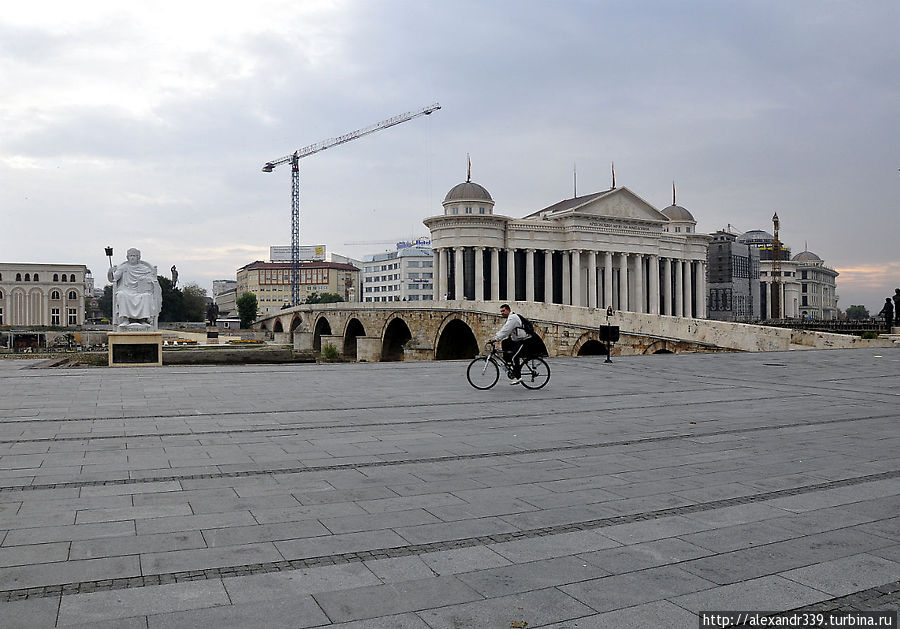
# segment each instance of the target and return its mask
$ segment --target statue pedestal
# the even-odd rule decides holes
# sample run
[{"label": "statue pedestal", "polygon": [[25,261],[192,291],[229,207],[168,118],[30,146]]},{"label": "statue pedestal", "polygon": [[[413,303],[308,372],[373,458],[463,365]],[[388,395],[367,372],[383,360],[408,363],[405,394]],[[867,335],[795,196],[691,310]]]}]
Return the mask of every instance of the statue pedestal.
[{"label": "statue pedestal", "polygon": [[162,332],[154,331],[145,332],[108,332],[109,366],[162,366],[162,356],[163,336]]},{"label": "statue pedestal", "polygon": [[206,330],[207,344],[219,344],[219,331],[217,327],[207,327]]}]

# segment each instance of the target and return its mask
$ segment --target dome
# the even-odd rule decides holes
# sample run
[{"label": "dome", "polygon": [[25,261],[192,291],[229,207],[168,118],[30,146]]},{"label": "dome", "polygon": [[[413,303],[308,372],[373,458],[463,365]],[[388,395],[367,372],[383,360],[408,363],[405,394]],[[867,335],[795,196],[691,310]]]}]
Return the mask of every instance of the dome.
[{"label": "dome", "polygon": [[662,210],[662,213],[668,218],[673,221],[683,221],[696,222],[691,213],[683,207],[674,204]]},{"label": "dome", "polygon": [[761,245],[762,244],[771,244],[774,240],[773,235],[761,230],[751,230],[746,232],[737,238],[737,241],[743,244]]},{"label": "dome", "polygon": [[489,193],[482,185],[468,181],[456,185],[448,192],[443,202],[445,204],[449,202],[466,201],[487,202],[493,205],[494,201]]},{"label": "dome", "polygon": [[792,259],[795,261],[808,262],[819,262],[823,260],[814,253],[807,250],[799,253],[795,255]]}]

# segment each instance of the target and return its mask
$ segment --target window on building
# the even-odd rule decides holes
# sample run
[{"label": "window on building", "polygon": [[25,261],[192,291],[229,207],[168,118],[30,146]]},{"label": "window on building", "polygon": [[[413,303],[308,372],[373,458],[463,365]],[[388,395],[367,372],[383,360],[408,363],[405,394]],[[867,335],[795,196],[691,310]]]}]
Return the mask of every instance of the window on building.
[{"label": "window on building", "polygon": [[472,207],[470,206],[466,206],[465,209],[466,214],[472,214]]},{"label": "window on building", "polygon": [[408,278],[411,279],[417,279],[420,277],[420,273],[408,273]]},{"label": "window on building", "polygon": [[422,290],[433,290],[433,284],[422,284],[421,287]]},{"label": "window on building", "polygon": [[39,280],[39,276],[36,272],[33,276],[33,281],[38,282]]},{"label": "window on building", "polygon": [[422,262],[422,267],[425,268],[432,268],[433,266],[433,260],[426,260]]},{"label": "window on building", "polygon": [[22,279],[21,273],[17,273],[16,276],[16,281],[21,283]]},{"label": "window on building", "polygon": [[30,274],[26,273],[24,279],[25,283],[26,282],[30,281]]},{"label": "window on building", "polygon": [[67,298],[70,300],[75,300],[77,299],[77,295],[76,291],[72,290],[73,291],[69,291],[68,296]]},{"label": "window on building", "polygon": [[801,286],[801,292],[803,293],[807,293],[808,291],[808,285],[805,283],[804,282]]},{"label": "window on building", "polygon": [[452,214],[456,215],[457,213],[458,215],[458,209],[457,207],[453,207],[452,210]]},{"label": "window on building", "polygon": [[[4,325],[3,312],[3,310],[1,306],[0,308],[0,325]],[[2,279],[1,277],[0,279]]]},{"label": "window on building", "polygon": [[420,299],[419,295],[413,294],[412,294],[408,296],[408,300],[411,301],[417,301]]},{"label": "window on building", "polygon": [[51,325],[60,325],[60,308],[51,308],[51,314],[50,321]]},{"label": "window on building", "polygon": [[410,260],[408,261],[407,262],[407,266],[408,268],[413,267],[418,267],[420,266],[420,262],[416,260]]},{"label": "window on building", "polygon": [[53,275],[53,282],[58,282],[59,280],[59,275],[55,273]]},{"label": "window on building", "polygon": [[67,277],[64,273],[61,277],[61,281],[63,282],[67,282]]},{"label": "window on building", "polygon": [[801,297],[801,305],[804,306],[808,306],[808,297],[805,295]]},{"label": "window on building", "polygon": [[486,208],[482,206],[480,206],[479,209],[479,213],[481,214],[485,214],[486,212]]},{"label": "window on building", "polygon": [[77,310],[73,308],[68,308],[68,325],[77,325]]},{"label": "window on building", "polygon": [[807,279],[807,271],[803,270],[802,272],[801,270],[801,279]]},{"label": "window on building", "polygon": [[676,233],[680,233],[681,231],[681,227],[675,227],[675,231]]},{"label": "window on building", "polygon": [[59,291],[57,290],[52,290],[50,296],[51,300],[59,300],[61,296]]}]

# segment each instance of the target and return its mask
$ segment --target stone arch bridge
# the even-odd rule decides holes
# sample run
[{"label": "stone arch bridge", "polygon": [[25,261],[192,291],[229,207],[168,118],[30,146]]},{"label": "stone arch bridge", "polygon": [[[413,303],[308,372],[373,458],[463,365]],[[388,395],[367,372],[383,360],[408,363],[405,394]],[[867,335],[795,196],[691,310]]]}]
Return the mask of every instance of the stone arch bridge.
[{"label": "stone arch bridge", "polygon": [[[442,301],[419,304],[409,302],[312,304],[293,307],[254,322],[253,329],[268,331],[276,343],[292,344],[296,350],[317,351],[328,345],[333,345],[344,358],[359,361],[436,360],[471,358],[504,322],[498,310],[502,302]],[[612,355],[729,351],[772,351],[806,347],[857,347],[865,343],[856,337],[652,314],[617,312],[607,317],[606,310],[553,304],[519,303],[512,308],[534,322],[536,332],[550,356],[605,355],[605,343],[601,342],[600,327],[608,324],[620,327],[620,339],[613,347]]]}]

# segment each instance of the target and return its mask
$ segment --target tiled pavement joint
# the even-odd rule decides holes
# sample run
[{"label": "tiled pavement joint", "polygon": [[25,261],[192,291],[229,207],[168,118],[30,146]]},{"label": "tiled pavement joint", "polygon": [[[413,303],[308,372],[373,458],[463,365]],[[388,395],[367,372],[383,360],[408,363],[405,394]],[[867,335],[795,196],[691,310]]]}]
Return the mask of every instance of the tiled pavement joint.
[{"label": "tiled pavement joint", "polygon": [[807,426],[817,426],[887,418],[895,415],[873,415],[859,418],[845,418],[803,422],[794,422],[774,425],[715,431],[683,433],[651,437],[584,444],[513,450],[462,455],[376,461],[319,466],[310,466],[187,475],[177,475],[39,484],[0,487],[0,493],[88,487],[191,480],[203,480],[223,478],[235,478],[370,468],[460,461],[555,452],[564,452],[680,440],[779,430]]},{"label": "tiled pavement joint", "polygon": [[[483,536],[477,536],[420,544],[415,544],[291,560],[285,560],[192,571],[174,572],[136,577],[88,581],[43,587],[0,591],[0,602],[123,589],[189,581],[225,578],[271,572],[277,572],[416,555],[506,542],[581,531],[599,529],[623,524],[702,512],[739,505],[756,503],[779,498],[856,485],[900,477],[900,469],[886,472],[733,498],[705,502],[670,508],[596,519],[573,523]],[[885,588],[896,594],[889,583]]]}]

